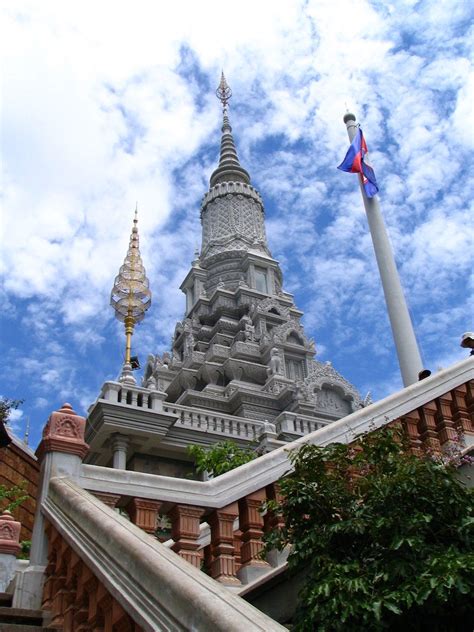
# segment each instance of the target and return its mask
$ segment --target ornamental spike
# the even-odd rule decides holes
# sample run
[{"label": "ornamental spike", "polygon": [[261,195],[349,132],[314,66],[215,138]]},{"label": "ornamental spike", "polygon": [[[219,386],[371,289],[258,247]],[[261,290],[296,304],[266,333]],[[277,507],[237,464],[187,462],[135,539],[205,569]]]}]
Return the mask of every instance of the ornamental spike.
[{"label": "ornamental spike", "polygon": [[216,95],[221,102],[223,107],[223,118],[221,144],[219,164],[212,174],[210,180],[210,186],[212,187],[221,182],[227,182],[231,181],[238,182],[250,183],[250,177],[248,173],[240,164],[233,137],[228,112],[228,102],[232,95],[232,91],[227,83],[226,79],[222,70],[220,84],[216,91]]},{"label": "ornamental spike", "polygon": [[116,318],[124,323],[126,338],[125,361],[120,380],[132,383],[136,383],[132,373],[131,360],[131,338],[135,324],[142,321],[151,304],[151,293],[149,287],[149,282],[142,261],[139,247],[138,222],[138,211],[136,207],[127,254],[117,276],[116,276],[111,294],[110,303],[114,309]]}]

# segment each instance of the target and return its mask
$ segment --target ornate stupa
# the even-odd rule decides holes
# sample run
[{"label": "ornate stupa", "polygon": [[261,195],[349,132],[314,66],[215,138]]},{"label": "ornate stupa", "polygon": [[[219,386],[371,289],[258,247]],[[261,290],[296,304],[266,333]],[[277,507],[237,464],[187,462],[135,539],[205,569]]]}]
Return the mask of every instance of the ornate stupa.
[{"label": "ornate stupa", "polygon": [[[264,205],[260,193],[252,186],[250,175],[240,164],[230,122],[228,103],[232,93],[223,74],[216,93],[222,104],[223,116],[220,156],[201,205],[202,243],[181,286],[186,298],[185,319],[176,325],[170,352],[149,355],[141,388],[126,392],[116,384],[108,382],[90,414],[91,461],[104,464],[112,460],[113,447],[110,438],[112,432],[126,437],[128,444],[127,467],[177,475],[187,475],[180,467],[155,467],[151,461],[186,460],[186,445],[192,443],[211,444],[224,438],[231,438],[242,444],[260,442],[262,449],[270,449],[342,417],[362,406],[357,390],[328,363],[317,362],[314,342],[307,337],[301,322],[302,313],[295,305],[292,295],[284,290],[282,270],[270,252],[266,238]],[[129,410],[126,423],[118,423],[119,406],[133,407],[132,402],[141,402],[140,421],[134,431]],[[133,454],[149,455],[140,461]],[[156,432],[156,440],[149,437]]]}]

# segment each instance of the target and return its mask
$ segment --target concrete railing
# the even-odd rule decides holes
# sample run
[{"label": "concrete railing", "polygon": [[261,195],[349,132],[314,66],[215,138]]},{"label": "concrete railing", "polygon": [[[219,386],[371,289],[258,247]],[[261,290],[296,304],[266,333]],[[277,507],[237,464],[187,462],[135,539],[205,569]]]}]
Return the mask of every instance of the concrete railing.
[{"label": "concrete railing", "polygon": [[[92,491],[107,491],[126,496],[135,496],[167,502],[192,504],[208,508],[221,508],[276,481],[291,469],[288,452],[307,442],[319,445],[327,445],[335,442],[346,443],[354,441],[360,434],[380,428],[396,420],[405,418],[414,419],[410,424],[411,432],[418,433],[418,441],[436,449],[450,437],[444,435],[437,437],[443,425],[450,424],[449,418],[457,415],[456,424],[461,425],[467,441],[474,437],[474,427],[462,410],[472,406],[471,394],[456,392],[459,387],[474,379],[474,358],[470,357],[448,369],[441,371],[390,396],[296,440],[232,471],[206,482],[194,481],[83,464],[78,482],[81,486]],[[445,395],[449,398],[448,406],[439,399]],[[443,414],[448,421],[443,422]]]},{"label": "concrete railing", "polygon": [[82,630],[95,630],[99,625],[106,629],[130,629],[149,632],[160,630],[180,631],[267,632],[286,629],[180,558],[108,507],[66,478],[51,479],[48,496],[42,506],[50,542],[46,573],[43,607],[52,611],[52,626],[73,630],[80,622]]},{"label": "concrete railing", "polygon": [[256,440],[264,427],[263,422],[250,420],[239,417],[217,413],[210,414],[195,408],[172,404],[163,404],[163,411],[178,417],[175,425],[202,431],[208,433],[213,433],[246,440],[251,441]]},{"label": "concrete railing", "polygon": [[[279,499],[278,480],[292,469],[288,452],[307,442],[323,446],[334,442],[350,443],[363,433],[396,424],[404,428],[415,451],[424,448],[440,453],[463,433],[467,444],[474,444],[474,358],[470,358],[374,404],[317,430],[232,471],[206,482],[188,480],[83,464],[81,460],[87,447],[80,437],[72,442],[70,436],[59,438],[66,420],[78,428],[86,422],[72,413],[67,405],[52,415],[53,421],[47,427],[52,436],[43,437],[44,450],[49,449],[43,467],[45,481],[59,472],[73,482],[54,482],[48,494],[45,482],[41,505],[43,513],[56,530],[77,530],[77,539],[96,539],[104,530],[91,517],[92,508],[109,506],[106,514],[97,514],[107,527],[107,535],[114,541],[123,537],[122,526],[127,523],[134,534],[132,525],[120,517],[119,523],[109,521],[107,516],[115,516],[111,507],[125,507],[133,523],[151,534],[155,533],[158,515],[166,515],[171,527],[172,550],[197,568],[204,565],[212,577],[220,582],[236,587],[252,581],[258,573],[271,571],[271,565],[261,559],[263,534],[279,525],[279,517],[268,512],[264,517],[261,512],[262,504],[266,499]],[[38,537],[33,539],[32,558],[37,565],[43,562],[44,542]],[[210,530],[210,544],[205,547],[200,526],[206,521]],[[114,573],[122,572],[121,547],[114,552],[119,555],[111,567]],[[92,501],[87,493],[75,487],[74,483],[84,490],[90,491],[99,498]],[[89,523],[87,536],[81,530],[82,519]],[[97,541],[87,544],[93,558]],[[123,558],[132,564],[131,552]],[[38,534],[42,529],[37,515]],[[222,629],[214,624],[209,629]],[[55,523],[53,507],[57,507]],[[121,584],[120,592],[127,587]],[[30,571],[33,578],[34,566]]]}]

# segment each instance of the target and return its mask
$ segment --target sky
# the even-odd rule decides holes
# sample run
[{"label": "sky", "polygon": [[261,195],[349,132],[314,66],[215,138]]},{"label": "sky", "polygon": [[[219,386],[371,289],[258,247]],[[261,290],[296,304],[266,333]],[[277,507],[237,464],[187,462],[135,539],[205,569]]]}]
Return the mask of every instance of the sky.
[{"label": "sky", "polygon": [[141,252],[152,290],[152,306],[134,334],[133,345],[144,366],[148,354],[168,350],[175,323],[184,317],[185,299],[179,288],[200,245],[200,204],[219,154],[221,115],[215,92],[223,68],[232,91],[230,116],[239,156],[264,200],[269,248],[283,269],[285,290],[294,294],[296,305],[305,312],[306,335],[315,338],[319,361],[329,361],[364,395],[370,390],[375,400],[397,391],[402,385],[379,277],[356,176],[336,170],[349,145],[342,117],[347,108],[354,112],[363,128],[380,188],[380,203],[394,250],[425,367],[435,371],[459,361],[468,355],[459,345],[462,333],[472,329],[473,241],[473,130],[474,76],[471,62],[474,42],[472,4],[467,0],[345,0],[241,0],[237,5],[209,0],[82,2],[1,1],[3,71],[1,125],[1,337],[3,366],[0,396],[25,400],[10,422],[20,438],[30,422],[30,445],[36,446],[49,413],[68,401],[82,415],[98,396],[103,381],[117,379],[124,353],[123,325],[115,319],[109,300],[114,278],[126,254],[134,210],[138,201]]}]

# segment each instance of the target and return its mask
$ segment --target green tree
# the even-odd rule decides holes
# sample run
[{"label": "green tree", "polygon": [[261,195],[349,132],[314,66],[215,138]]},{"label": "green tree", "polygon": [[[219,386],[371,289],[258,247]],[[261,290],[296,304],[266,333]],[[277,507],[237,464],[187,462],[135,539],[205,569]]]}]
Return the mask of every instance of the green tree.
[{"label": "green tree", "polygon": [[[17,507],[23,503],[28,497],[28,495],[25,490],[26,482],[24,482],[17,486],[9,487],[4,485],[0,485],[0,511],[8,510],[12,512]],[[0,422],[5,425],[8,421],[11,411],[18,408],[22,404],[23,400],[13,400],[6,398],[0,398]]]},{"label": "green tree", "polygon": [[218,476],[250,461],[259,455],[253,450],[248,448],[242,448],[232,441],[229,440],[215,443],[211,448],[206,448],[196,445],[188,446],[188,452],[194,457],[197,471],[199,473],[206,471],[211,476]]},{"label": "green tree", "polygon": [[288,561],[291,572],[304,570],[307,574],[295,617],[295,631],[421,630],[440,631],[472,631],[474,622],[473,494],[456,479],[454,468],[427,457],[412,454],[399,432],[387,429],[362,436],[355,446],[334,444],[324,447],[306,445],[289,454],[295,471],[281,481],[282,504],[269,503],[269,509],[283,514],[285,527],[267,536],[267,549],[293,546]]}]

